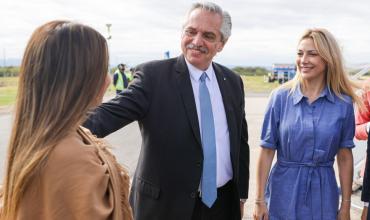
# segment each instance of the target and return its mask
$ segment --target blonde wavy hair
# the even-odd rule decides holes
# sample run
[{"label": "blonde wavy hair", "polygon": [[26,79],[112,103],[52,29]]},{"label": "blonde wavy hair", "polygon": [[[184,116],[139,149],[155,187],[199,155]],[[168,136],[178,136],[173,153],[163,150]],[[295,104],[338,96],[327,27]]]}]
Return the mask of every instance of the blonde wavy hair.
[{"label": "blonde wavy hair", "polygon": [[72,129],[76,129],[85,120],[88,110],[97,105],[97,98],[103,87],[108,69],[108,51],[106,39],[95,30],[87,26],[67,21],[52,21],[41,26],[34,31],[27,45],[21,65],[15,113],[15,117],[8,148],[6,169],[3,192],[3,204],[0,219],[16,219],[18,209],[21,199],[32,179],[40,171],[52,150],[67,134]]},{"label": "blonde wavy hair", "polygon": [[[305,39],[312,39],[320,57],[323,59],[326,64],[326,83],[327,87],[339,97],[342,98],[342,94],[345,94],[351,97],[354,103],[359,106],[363,106],[360,97],[356,94],[355,89],[359,89],[362,87],[359,83],[349,79],[348,73],[346,72],[344,67],[342,54],[339,46],[336,40],[332,34],[327,30],[323,28],[315,28],[311,29],[308,29],[304,32],[299,41],[300,42]],[[282,85],[282,88],[289,88],[291,93],[296,89],[299,84],[303,82],[302,75],[297,68],[297,73],[293,79]]]}]

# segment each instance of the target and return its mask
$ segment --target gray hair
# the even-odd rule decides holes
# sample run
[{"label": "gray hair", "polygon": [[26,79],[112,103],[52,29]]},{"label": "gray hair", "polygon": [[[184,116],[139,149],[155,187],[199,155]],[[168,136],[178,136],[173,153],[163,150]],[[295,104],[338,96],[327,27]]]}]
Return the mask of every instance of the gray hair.
[{"label": "gray hair", "polygon": [[222,41],[225,42],[231,35],[232,23],[230,14],[226,11],[222,10],[222,8],[216,4],[211,2],[197,2],[199,3],[194,3],[189,10],[187,14],[186,20],[183,26],[184,28],[188,20],[189,16],[191,12],[197,9],[206,10],[206,11],[218,14],[222,17],[222,24],[220,30],[222,38]]}]

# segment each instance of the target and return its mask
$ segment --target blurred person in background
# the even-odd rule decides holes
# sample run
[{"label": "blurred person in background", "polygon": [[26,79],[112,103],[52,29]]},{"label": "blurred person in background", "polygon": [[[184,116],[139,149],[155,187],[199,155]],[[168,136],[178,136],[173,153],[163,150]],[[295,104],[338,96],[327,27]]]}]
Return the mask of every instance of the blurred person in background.
[{"label": "blurred person in background", "polygon": [[363,87],[362,100],[364,107],[363,109],[358,108],[356,111],[356,128],[355,135],[358,140],[367,140],[367,146],[366,157],[365,170],[363,179],[361,199],[364,203],[364,207],[362,213],[361,220],[370,220],[370,215],[368,215],[368,209],[370,198],[370,162],[368,158],[370,158],[370,144],[369,140],[370,120],[370,80],[366,80]]},{"label": "blurred person in background", "polygon": [[125,65],[123,64],[119,64],[117,67],[117,69],[114,74],[113,77],[113,84],[116,90],[116,94],[118,94],[128,87],[129,80],[125,73]]}]

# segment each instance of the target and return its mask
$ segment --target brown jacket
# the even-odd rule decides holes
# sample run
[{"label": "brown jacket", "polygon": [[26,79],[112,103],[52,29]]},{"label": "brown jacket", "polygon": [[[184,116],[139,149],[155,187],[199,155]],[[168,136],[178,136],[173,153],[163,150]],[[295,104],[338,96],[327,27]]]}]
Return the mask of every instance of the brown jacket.
[{"label": "brown jacket", "polygon": [[40,220],[69,220],[78,219],[101,220],[105,219],[120,220],[132,219],[131,209],[128,203],[128,196],[129,178],[126,171],[117,163],[114,157],[107,148],[107,144],[101,140],[93,137],[87,129],[79,128],[77,132],[73,132],[56,146],[50,154],[46,163],[39,174],[33,179],[21,201],[18,214],[18,219],[23,220],[31,220],[35,219]]}]

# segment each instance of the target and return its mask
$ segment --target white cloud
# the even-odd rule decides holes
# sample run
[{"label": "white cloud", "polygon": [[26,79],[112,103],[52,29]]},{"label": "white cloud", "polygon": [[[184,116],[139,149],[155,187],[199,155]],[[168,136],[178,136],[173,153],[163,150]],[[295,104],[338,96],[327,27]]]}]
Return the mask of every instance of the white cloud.
[{"label": "white cloud", "polygon": [[[169,50],[172,56],[180,54],[180,45],[181,25],[186,12],[192,2],[185,0],[180,1],[162,0],[110,0],[98,1],[76,0],[5,0],[0,6],[0,25],[2,29],[0,36],[0,49],[6,51],[7,58],[21,58],[26,43],[32,32],[37,26],[54,19],[65,19],[77,21],[91,26],[106,36],[107,32],[106,23],[112,23],[111,33],[113,38],[110,42],[112,63],[124,62],[132,65],[149,60],[163,58],[164,51]],[[337,38],[343,49],[344,55],[348,63],[370,63],[370,51],[368,47],[370,43],[370,15],[367,11],[370,6],[370,2],[363,0],[352,1],[336,0],[319,1],[315,0],[308,1],[282,0],[216,0],[215,2],[231,13],[233,24],[233,33],[223,52],[216,57],[216,61],[228,65],[269,65],[276,62],[293,62],[298,38],[304,29],[312,27],[324,27],[331,31]]]}]

